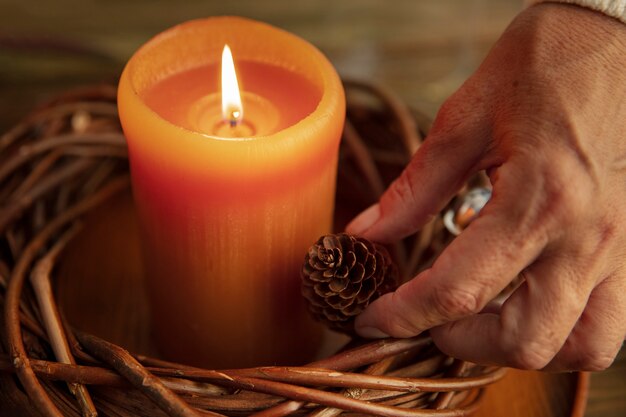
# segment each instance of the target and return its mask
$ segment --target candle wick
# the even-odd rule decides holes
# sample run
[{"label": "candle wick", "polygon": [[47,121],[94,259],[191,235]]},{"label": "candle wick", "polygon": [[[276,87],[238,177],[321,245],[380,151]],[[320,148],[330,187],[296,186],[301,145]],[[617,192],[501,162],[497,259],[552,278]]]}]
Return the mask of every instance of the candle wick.
[{"label": "candle wick", "polygon": [[233,128],[237,126],[241,120],[241,112],[237,110],[233,110],[230,115],[229,122],[230,127]]}]

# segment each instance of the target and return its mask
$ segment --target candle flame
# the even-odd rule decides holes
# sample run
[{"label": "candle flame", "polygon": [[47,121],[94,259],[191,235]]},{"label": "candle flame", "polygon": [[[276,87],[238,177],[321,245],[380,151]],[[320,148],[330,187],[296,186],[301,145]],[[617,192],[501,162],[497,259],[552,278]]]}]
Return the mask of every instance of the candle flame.
[{"label": "candle flame", "polygon": [[222,57],[221,79],[222,97],[222,113],[224,120],[234,127],[243,120],[243,109],[239,87],[233,59],[231,51],[228,45],[225,45],[223,50]]}]

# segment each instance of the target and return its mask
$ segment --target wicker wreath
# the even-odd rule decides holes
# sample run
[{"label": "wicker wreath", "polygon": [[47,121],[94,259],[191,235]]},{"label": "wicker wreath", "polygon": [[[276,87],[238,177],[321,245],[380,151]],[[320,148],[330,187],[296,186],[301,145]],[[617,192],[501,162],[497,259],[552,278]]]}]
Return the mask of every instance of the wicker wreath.
[{"label": "wicker wreath", "polygon": [[[475,365],[443,355],[426,335],[410,339],[389,339],[372,342],[354,340],[337,354],[301,367],[266,367],[230,370],[205,370],[133,354],[119,346],[73,328],[60,311],[53,296],[54,268],[58,256],[75,234],[80,217],[129,186],[127,153],[117,114],[114,86],[100,86],[67,93],[33,112],[24,121],[0,137],[0,305],[4,311],[5,329],[0,357],[0,371],[15,374],[33,406],[46,416],[110,415],[115,416],[242,416],[304,416],[369,415],[394,416],[465,416],[477,408],[483,388],[502,377],[505,370]],[[410,111],[400,100],[382,88],[367,83],[345,82],[348,100],[347,119],[341,147],[337,199],[337,225],[373,202],[401,171],[421,142],[430,122],[423,115]],[[453,237],[444,229],[441,218],[436,218],[418,233],[393,246],[392,253],[403,276],[408,277],[429,265]]]}]

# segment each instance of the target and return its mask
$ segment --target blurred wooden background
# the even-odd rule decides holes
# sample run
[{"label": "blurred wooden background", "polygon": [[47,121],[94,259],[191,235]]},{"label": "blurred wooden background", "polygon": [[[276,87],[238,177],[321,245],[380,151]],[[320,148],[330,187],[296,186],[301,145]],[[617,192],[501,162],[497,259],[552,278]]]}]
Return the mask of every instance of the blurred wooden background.
[{"label": "blurred wooden background", "polygon": [[521,0],[398,0],[391,2],[376,0],[294,0],[289,2],[274,0],[200,1],[175,2],[171,0],[139,1],[0,0],[0,111],[0,126],[5,128],[28,109],[35,100],[71,86],[102,80],[115,82],[125,62],[135,49],[153,35],[175,24],[192,18],[225,14],[240,15],[262,20],[298,34],[313,43],[326,53],[342,75],[375,80],[386,83],[410,103],[434,114],[441,101],[455,89],[478,64],[494,40],[520,8]]},{"label": "blurred wooden background", "polygon": [[[241,15],[265,21],[300,35],[319,47],[330,58],[342,76],[363,78],[387,84],[411,105],[434,115],[441,102],[458,87],[477,66],[501,32],[521,8],[521,0],[292,0],[238,1],[194,0],[179,2],[171,0],[87,0],[81,1],[59,0],[0,0],[0,131],[6,130],[38,102],[68,88],[98,82],[115,83],[125,62],[135,49],[153,35],[177,23],[194,18],[215,15]],[[593,375],[587,417],[616,417],[626,415],[626,353],[623,348],[620,357],[609,370]]]}]

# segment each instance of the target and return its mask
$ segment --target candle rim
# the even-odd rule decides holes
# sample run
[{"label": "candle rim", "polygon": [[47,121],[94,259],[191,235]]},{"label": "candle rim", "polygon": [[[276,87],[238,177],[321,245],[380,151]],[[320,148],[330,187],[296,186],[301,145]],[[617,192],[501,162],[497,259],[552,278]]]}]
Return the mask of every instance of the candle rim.
[{"label": "candle rim", "polygon": [[[205,142],[209,139],[213,141],[237,143],[242,142],[262,142],[280,140],[284,137],[295,137],[300,136],[291,134],[309,125],[311,129],[330,115],[334,110],[339,108],[345,112],[345,100],[340,79],[332,65],[321,51],[311,43],[300,37],[285,30],[257,20],[238,16],[214,16],[210,17],[195,19],[178,24],[154,36],[139,48],[131,58],[124,69],[120,81],[119,94],[123,93],[123,84],[128,84],[134,102],[166,126],[190,134],[186,136]],[[202,25],[212,23],[220,24],[245,25],[253,26],[262,31],[271,31],[291,42],[299,43],[303,47],[308,49],[312,55],[310,60],[317,65],[321,83],[302,73],[293,68],[293,63],[289,66],[289,60],[272,60],[265,56],[246,57],[240,58],[241,60],[276,66],[288,71],[297,72],[320,89],[320,95],[315,107],[312,111],[295,123],[271,134],[232,138],[213,135],[180,126],[161,116],[145,102],[141,96],[142,92],[134,81],[132,72],[137,64],[138,60],[162,43],[176,37],[181,31],[196,30]],[[164,73],[156,80],[152,80],[152,85],[174,74],[209,64],[218,63],[218,61],[205,58],[194,64],[170,70]],[[258,43],[255,39],[252,44]]]}]

